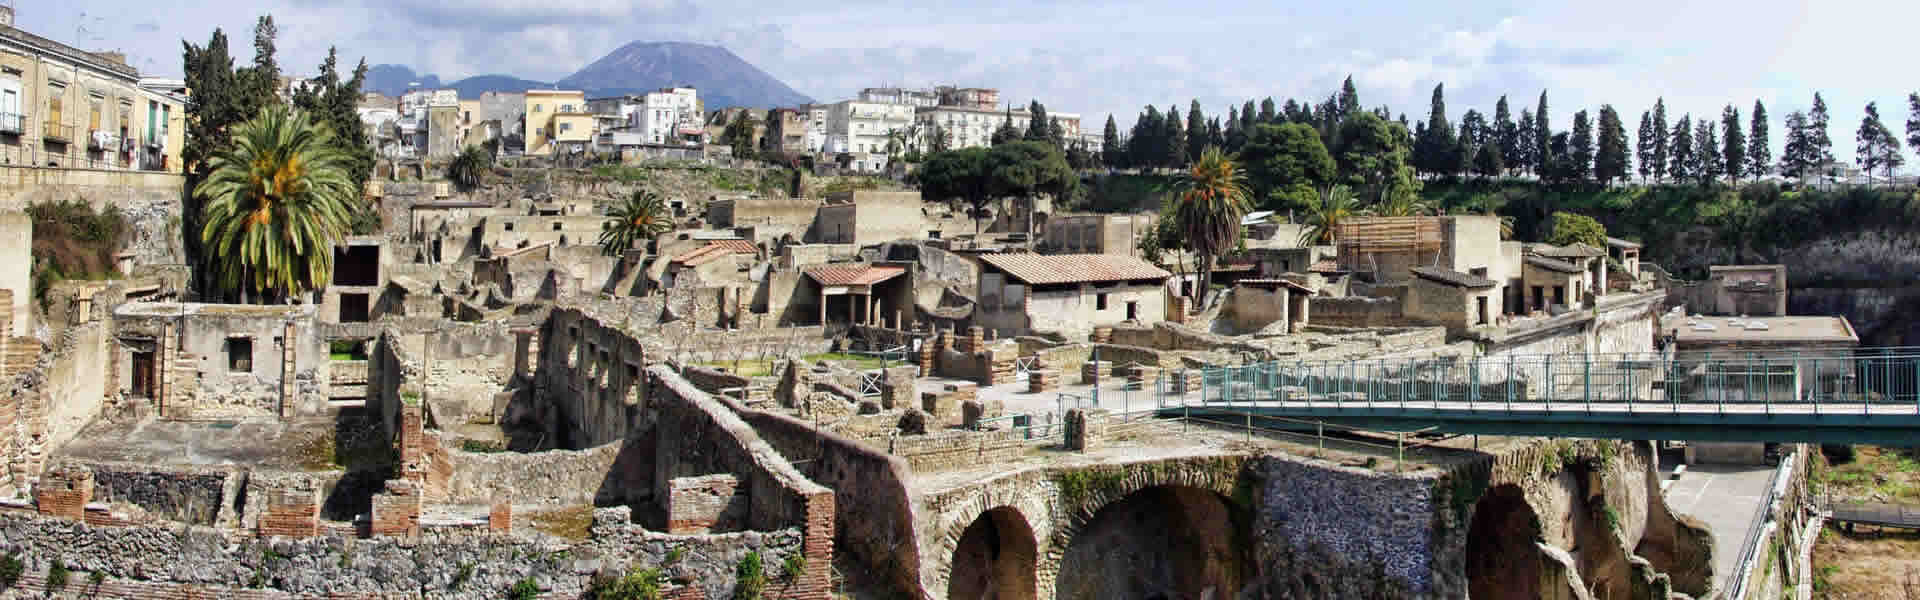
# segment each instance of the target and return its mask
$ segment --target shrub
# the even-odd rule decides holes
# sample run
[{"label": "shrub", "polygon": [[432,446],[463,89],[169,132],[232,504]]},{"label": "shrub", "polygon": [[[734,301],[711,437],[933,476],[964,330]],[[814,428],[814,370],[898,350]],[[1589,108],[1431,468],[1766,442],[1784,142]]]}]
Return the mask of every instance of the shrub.
[{"label": "shrub", "polygon": [[507,594],[508,600],[534,600],[538,597],[540,590],[536,582],[529,576],[518,581],[509,589]]},{"label": "shrub", "polygon": [[587,597],[591,600],[660,600],[663,596],[666,583],[665,576],[657,569],[637,567],[618,579],[607,577],[596,577],[588,591]]},{"label": "shrub", "polygon": [[806,566],[806,557],[799,552],[795,552],[787,557],[783,563],[783,571],[787,580],[796,580],[803,574]]},{"label": "shrub", "polygon": [[64,588],[68,582],[71,574],[70,570],[65,566],[63,562],[56,560],[52,564],[47,577],[47,587],[50,592],[56,592]]},{"label": "shrub", "polygon": [[9,553],[0,557],[0,587],[11,588],[16,584],[23,574],[24,570],[24,564],[18,557],[17,553]]},{"label": "shrub", "polygon": [[760,554],[756,551],[751,551],[738,563],[736,571],[737,579],[734,598],[742,600],[759,600],[765,587],[766,581],[763,563]]}]

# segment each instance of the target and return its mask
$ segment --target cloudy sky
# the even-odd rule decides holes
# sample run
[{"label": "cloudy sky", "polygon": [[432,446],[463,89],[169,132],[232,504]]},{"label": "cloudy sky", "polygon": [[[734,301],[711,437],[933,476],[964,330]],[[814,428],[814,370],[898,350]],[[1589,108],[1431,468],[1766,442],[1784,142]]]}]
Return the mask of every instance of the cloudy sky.
[{"label": "cloudy sky", "polygon": [[556,80],[631,40],[717,42],[816,100],[844,99],[866,86],[951,84],[1000,88],[1005,100],[1039,99],[1056,111],[1080,113],[1090,131],[1112,113],[1124,129],[1145,104],[1186,106],[1196,97],[1211,116],[1249,97],[1325,98],[1350,73],[1364,103],[1424,118],[1431,88],[1444,81],[1452,120],[1471,107],[1489,113],[1499,94],[1511,94],[1515,113],[1547,89],[1555,127],[1568,128],[1574,111],[1612,102],[1633,134],[1640,113],[1663,95],[1671,113],[1718,114],[1731,102],[1745,115],[1758,98],[1772,115],[1776,157],[1781,119],[1822,91],[1832,110],[1836,154],[1848,159],[1865,103],[1877,100],[1886,125],[1904,138],[1908,94],[1920,89],[1920,72],[1912,66],[1920,4],[1911,0],[1608,0],[1597,2],[1486,1],[1474,3],[1354,0],[1324,2],[1115,0],[758,2],[746,0],[263,0],[246,2],[174,0],[15,0],[18,27],[79,46],[123,49],[144,73],[178,74],[181,38],[203,42],[214,27],[226,28],[243,57],[254,16],[269,11],[279,25],[282,68],[305,69],[336,44],[345,56],[405,65],[449,79],[499,72],[539,80]]}]

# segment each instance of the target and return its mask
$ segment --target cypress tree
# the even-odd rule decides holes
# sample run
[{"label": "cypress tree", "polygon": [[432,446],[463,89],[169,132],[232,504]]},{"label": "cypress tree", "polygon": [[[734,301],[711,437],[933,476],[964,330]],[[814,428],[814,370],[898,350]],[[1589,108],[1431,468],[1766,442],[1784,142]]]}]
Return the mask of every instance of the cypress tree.
[{"label": "cypress tree", "polygon": [[1351,74],[1345,78],[1339,97],[1338,104],[1341,120],[1350,117],[1360,106],[1356,90]]},{"label": "cypress tree", "polygon": [[1753,109],[1746,141],[1746,173],[1757,180],[1768,172],[1772,165],[1769,134],[1769,125],[1764,105],[1756,99]]},{"label": "cypress tree", "polygon": [[1575,181],[1584,183],[1590,180],[1593,174],[1594,138],[1591,121],[1586,110],[1582,110],[1575,113],[1570,145],[1570,152],[1568,170],[1569,177]]},{"label": "cypress tree", "polygon": [[1148,105],[1142,116],[1136,121],[1128,146],[1131,166],[1142,169],[1150,169],[1161,166],[1164,155],[1159,139],[1164,130],[1162,119],[1156,107]]},{"label": "cypress tree", "polygon": [[1498,156],[1501,160],[1503,169],[1511,165],[1507,162],[1516,154],[1517,147],[1518,128],[1511,115],[1507,96],[1502,95],[1496,103],[1493,127],[1497,142]]},{"label": "cypress tree", "polygon": [[1649,181],[1653,170],[1658,168],[1652,161],[1653,141],[1651,111],[1643,111],[1639,123],[1636,140],[1636,156],[1638,163],[1638,172],[1643,182]]},{"label": "cypress tree", "polygon": [[1027,141],[1035,141],[1046,142],[1051,140],[1053,136],[1050,130],[1051,121],[1048,117],[1044,106],[1036,100],[1031,102],[1028,109],[1029,123],[1023,139]]},{"label": "cypress tree", "polygon": [[1547,93],[1544,89],[1540,95],[1534,114],[1535,124],[1537,156],[1536,167],[1543,170],[1548,167],[1550,162],[1552,130],[1548,110]]},{"label": "cypress tree", "polygon": [[1164,128],[1161,151],[1164,156],[1163,160],[1166,165],[1173,168],[1180,168],[1186,166],[1186,142],[1185,125],[1176,107],[1169,107]]},{"label": "cypress tree", "polygon": [[1458,147],[1446,114],[1443,84],[1436,84],[1432,93],[1429,117],[1424,128],[1415,139],[1412,154],[1414,169],[1433,175],[1448,175],[1456,172],[1459,160],[1453,157]]},{"label": "cypress tree", "polygon": [[1255,102],[1251,100],[1247,100],[1242,106],[1240,114],[1240,129],[1244,135],[1250,137],[1253,133],[1255,125],[1258,123],[1255,111]]},{"label": "cypress tree", "polygon": [[1201,147],[1204,148],[1209,146],[1219,147],[1224,145],[1224,135],[1220,119],[1216,117],[1209,120],[1207,130],[1207,143]]},{"label": "cypress tree", "polygon": [[1596,178],[1603,184],[1610,184],[1617,179],[1624,179],[1628,176],[1630,160],[1626,135],[1623,124],[1616,110],[1610,105],[1603,105],[1600,110],[1598,124],[1599,128],[1594,168]]},{"label": "cypress tree", "polygon": [[1718,137],[1718,123],[1708,118],[1704,118],[1695,123],[1693,150],[1695,177],[1703,184],[1712,184],[1724,173],[1724,164]]},{"label": "cypress tree", "polygon": [[1857,162],[1867,174],[1869,183],[1872,183],[1872,174],[1875,169],[1883,169],[1890,184],[1893,171],[1904,163],[1899,139],[1884,125],[1878,112],[1876,103],[1870,102],[1865,106],[1865,114],[1857,134],[1856,143]]},{"label": "cypress tree", "polygon": [[1653,113],[1653,120],[1651,128],[1653,136],[1651,156],[1653,163],[1650,170],[1656,183],[1661,182],[1667,172],[1666,166],[1669,159],[1669,132],[1663,98],[1657,98]]},{"label": "cypress tree", "polygon": [[1101,153],[1103,162],[1110,168],[1121,168],[1125,166],[1126,160],[1125,153],[1121,146],[1116,121],[1110,113],[1104,126]]},{"label": "cypress tree", "polygon": [[1721,127],[1723,132],[1722,151],[1722,168],[1730,183],[1737,184],[1744,173],[1747,163],[1745,135],[1742,131],[1743,124],[1737,109],[1729,104],[1723,110]]},{"label": "cypress tree", "polygon": [[1185,155],[1189,157],[1199,157],[1202,150],[1210,144],[1208,123],[1203,115],[1201,107],[1198,101],[1195,99],[1190,102],[1189,112],[1187,113],[1186,144]]},{"label": "cypress tree", "polygon": [[1675,183],[1684,183],[1693,176],[1693,167],[1696,161],[1693,157],[1692,142],[1692,126],[1689,115],[1683,114],[1673,128],[1669,139],[1668,174]]},{"label": "cypress tree", "polygon": [[1909,99],[1910,111],[1910,117],[1905,126],[1905,130],[1908,136],[1908,146],[1920,152],[1920,93],[1910,93]]},{"label": "cypress tree", "polygon": [[1271,97],[1267,97],[1261,102],[1258,123],[1276,123],[1276,118],[1275,103]]},{"label": "cypress tree", "polygon": [[1812,165],[1818,166],[1833,162],[1832,143],[1829,133],[1830,117],[1828,109],[1821,94],[1816,92],[1811,110],[1808,115],[1807,136],[1809,155]]},{"label": "cypress tree", "polygon": [[1510,167],[1525,171],[1534,172],[1538,164],[1538,139],[1535,121],[1530,110],[1522,108],[1516,129],[1515,152],[1509,158]]},{"label": "cypress tree", "polygon": [[1808,117],[1804,111],[1795,111],[1788,114],[1784,121],[1785,131],[1784,147],[1779,166],[1780,174],[1784,177],[1792,177],[1804,182],[1812,167],[1809,158],[1811,151],[1808,136]]}]

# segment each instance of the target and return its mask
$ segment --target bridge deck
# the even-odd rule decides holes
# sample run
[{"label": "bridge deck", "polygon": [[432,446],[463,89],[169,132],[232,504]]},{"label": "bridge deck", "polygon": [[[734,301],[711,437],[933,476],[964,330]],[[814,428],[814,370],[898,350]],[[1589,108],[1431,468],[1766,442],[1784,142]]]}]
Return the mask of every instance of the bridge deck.
[{"label": "bridge deck", "polygon": [[1847,503],[1833,505],[1830,520],[1842,523],[1854,523],[1887,527],[1920,530],[1920,507],[1878,503]]}]

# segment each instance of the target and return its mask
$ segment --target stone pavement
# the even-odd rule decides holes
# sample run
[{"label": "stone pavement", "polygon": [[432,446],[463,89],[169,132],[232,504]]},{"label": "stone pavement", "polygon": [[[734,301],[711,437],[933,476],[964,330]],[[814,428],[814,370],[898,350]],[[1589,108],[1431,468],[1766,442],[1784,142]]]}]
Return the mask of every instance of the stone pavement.
[{"label": "stone pavement", "polygon": [[1666,495],[1668,504],[1674,511],[1696,517],[1710,526],[1714,536],[1714,561],[1715,589],[1725,589],[1750,529],[1761,524],[1752,522],[1764,498],[1775,467],[1770,465],[1732,465],[1694,464],[1668,488]]}]

